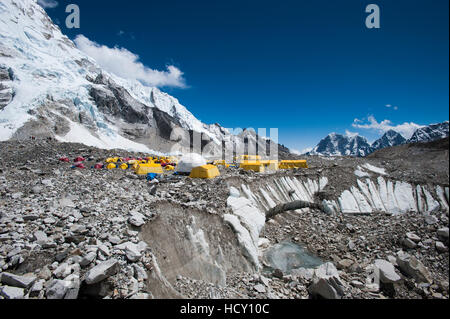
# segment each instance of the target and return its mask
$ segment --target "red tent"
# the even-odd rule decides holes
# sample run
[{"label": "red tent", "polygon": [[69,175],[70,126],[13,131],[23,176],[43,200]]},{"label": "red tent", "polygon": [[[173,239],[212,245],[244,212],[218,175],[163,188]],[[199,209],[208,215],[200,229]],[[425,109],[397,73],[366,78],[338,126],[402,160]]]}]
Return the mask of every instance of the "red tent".
[{"label": "red tent", "polygon": [[84,164],[82,163],[78,163],[80,164],[75,165],[75,167],[81,169],[85,169],[86,168]]},{"label": "red tent", "polygon": [[100,163],[99,163],[95,165],[94,168],[95,169],[103,169],[104,165]]},{"label": "red tent", "polygon": [[70,159],[66,157],[63,157],[59,159],[59,161],[69,163],[70,161]]},{"label": "red tent", "polygon": [[82,157],[78,157],[74,159],[75,164],[76,163],[80,162],[84,162],[86,159]]}]

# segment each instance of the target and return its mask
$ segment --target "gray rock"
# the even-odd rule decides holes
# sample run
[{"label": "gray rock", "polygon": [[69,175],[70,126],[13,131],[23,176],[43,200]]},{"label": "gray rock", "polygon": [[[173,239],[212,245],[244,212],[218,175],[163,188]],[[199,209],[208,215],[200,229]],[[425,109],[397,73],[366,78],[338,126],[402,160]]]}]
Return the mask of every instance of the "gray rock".
[{"label": "gray rock", "polygon": [[37,231],[33,233],[33,237],[36,242],[41,245],[41,244],[45,244],[48,240],[48,238],[45,232],[41,231]]},{"label": "gray rock", "polygon": [[404,248],[405,247],[409,249],[413,249],[418,245],[415,242],[408,238],[405,238],[403,241]]},{"label": "gray rock", "polygon": [[448,251],[448,249],[443,243],[438,241],[437,243],[436,241],[435,247],[436,245],[436,250],[442,253]]},{"label": "gray rock", "polygon": [[259,281],[267,287],[271,286],[270,285],[269,279],[265,277],[262,275],[259,276]]},{"label": "gray rock", "polygon": [[33,194],[38,194],[42,193],[43,188],[39,186],[33,186],[31,190]]},{"label": "gray rock", "polygon": [[98,250],[105,256],[109,256],[111,255],[110,250],[105,244],[101,244],[98,246]]},{"label": "gray rock", "polygon": [[81,284],[78,275],[72,275],[64,279],[68,286],[68,289],[63,299],[74,300],[78,298],[78,296]]},{"label": "gray rock", "polygon": [[92,263],[96,258],[97,257],[97,253],[95,252],[90,252],[84,256],[80,263],[81,268],[82,267],[85,267]]},{"label": "gray rock", "polygon": [[259,293],[266,293],[266,289],[265,289],[264,285],[260,284],[258,284],[254,286],[254,290],[258,292]]},{"label": "gray rock", "polygon": [[143,214],[136,212],[132,212],[131,215],[128,220],[129,223],[134,226],[139,227],[143,226],[145,223],[145,217]]},{"label": "gray rock", "polygon": [[313,295],[322,297],[326,299],[341,299],[344,294],[344,286],[339,277],[339,274],[335,266],[331,263],[325,263],[315,270],[312,284],[309,288],[309,292]]},{"label": "gray rock", "polygon": [[125,253],[128,260],[132,262],[136,262],[140,260],[142,258],[142,254],[141,252],[147,248],[147,246],[144,242],[144,245],[140,243],[137,245],[133,243],[129,242],[127,242],[122,244],[115,247],[116,249],[123,250]]},{"label": "gray rock", "polygon": [[442,228],[438,229],[437,234],[440,239],[448,242],[449,238],[449,228],[447,227]]},{"label": "gray rock", "polygon": [[401,281],[401,277],[395,272],[395,267],[389,262],[384,260],[378,259],[376,260],[375,261],[375,267],[379,270],[380,280],[381,282],[386,284],[391,283],[396,283],[400,281]]},{"label": "gray rock", "polygon": [[2,284],[3,284],[14,287],[23,288],[27,288],[31,287],[38,277],[34,276],[20,276],[9,273],[2,273],[1,276],[1,280]]},{"label": "gray rock", "polygon": [[432,283],[432,279],[431,275],[426,267],[415,257],[401,251],[397,255],[397,263],[400,269],[406,274],[414,278],[417,282],[422,283]]},{"label": "gray rock", "polygon": [[52,274],[48,267],[46,266],[45,265],[39,273],[38,276],[40,279],[46,280],[49,280],[51,278]]},{"label": "gray rock", "polygon": [[412,232],[408,232],[407,234],[406,232],[406,237],[412,241],[416,243],[420,242],[421,238],[414,233]]},{"label": "gray rock", "polygon": [[314,276],[315,270],[313,269],[297,268],[299,269],[293,269],[291,272],[292,276],[295,278],[300,278],[304,280],[308,281],[312,280],[313,276]]},{"label": "gray rock", "polygon": [[63,280],[53,280],[48,286],[46,290],[46,295],[47,299],[59,299],[57,300],[64,299],[64,298],[69,288],[69,283]]},{"label": "gray rock", "polygon": [[429,225],[433,225],[439,222],[439,220],[433,215],[426,215],[425,218],[425,222]]},{"label": "gray rock", "polygon": [[349,259],[342,259],[338,261],[337,266],[338,269],[345,269],[349,268],[354,264],[353,260]]},{"label": "gray rock", "polygon": [[41,280],[36,281],[31,288],[29,292],[29,296],[31,297],[35,297],[39,296],[39,295],[44,288],[44,286],[45,280],[41,279]]},{"label": "gray rock", "polygon": [[141,267],[136,264],[133,264],[134,273],[134,277],[140,282],[144,281],[148,279],[148,277],[147,273],[144,268]]},{"label": "gray rock", "polygon": [[132,262],[136,262],[140,260],[142,257],[142,255],[138,249],[138,248],[136,245],[132,244],[129,245],[128,245],[125,251],[127,259]]},{"label": "gray rock", "polygon": [[64,278],[71,274],[71,268],[69,264],[67,263],[63,263],[59,265],[53,273],[53,275],[57,278],[63,279]]},{"label": "gray rock", "polygon": [[355,287],[360,289],[364,288],[365,285],[361,282],[357,280],[352,280],[350,284]]},{"label": "gray rock", "polygon": [[120,238],[120,237],[114,235],[110,235],[108,239],[111,244],[115,245],[119,244],[121,239]]},{"label": "gray rock", "polygon": [[110,259],[110,260],[104,262],[94,267],[87,272],[85,276],[85,280],[88,285],[90,285],[98,283],[117,273],[119,269],[119,265],[118,261],[114,259]]},{"label": "gray rock", "polygon": [[24,289],[22,288],[6,286],[1,288],[0,289],[0,295],[7,299],[23,299],[24,297]]}]

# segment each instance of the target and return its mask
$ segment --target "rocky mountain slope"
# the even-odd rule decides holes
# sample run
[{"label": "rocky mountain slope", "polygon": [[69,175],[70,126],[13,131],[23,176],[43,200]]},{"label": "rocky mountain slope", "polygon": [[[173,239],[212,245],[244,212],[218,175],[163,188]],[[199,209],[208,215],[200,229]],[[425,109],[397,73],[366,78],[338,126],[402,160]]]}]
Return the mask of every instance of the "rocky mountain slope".
[{"label": "rocky mountain slope", "polygon": [[136,81],[125,80],[101,69],[96,62],[77,49],[73,42],[64,35],[35,0],[5,0],[0,2],[0,140],[25,139],[31,136],[40,137],[53,137],[62,142],[76,142],[107,149],[120,148],[157,154],[175,152],[183,152],[193,147],[199,152],[204,148],[212,155],[222,154],[222,141],[232,149],[233,143],[239,152],[247,147],[256,148],[256,144],[261,144],[259,149],[264,149],[267,142],[274,147],[282,147],[264,137],[256,141],[249,132],[232,133],[218,125],[207,125],[201,122],[174,98],[154,87],[147,87]]},{"label": "rocky mountain slope", "polygon": [[[85,157],[87,167],[110,156],[137,157],[145,155],[121,150],[104,150],[79,144],[27,140],[0,143],[0,298],[62,299],[89,298],[133,299],[138,298],[317,298],[449,298],[448,218],[449,214],[448,151],[440,144],[420,144],[415,148],[404,145],[379,151],[366,158],[341,157],[332,159],[315,156],[308,158],[309,169],[260,174],[233,168],[221,168],[221,177],[211,180],[197,180],[169,174],[151,182],[128,171],[118,170],[71,169],[72,164],[59,162],[60,157]],[[271,207],[295,200],[321,202],[329,208],[324,211],[306,209],[288,212],[266,223],[265,214]],[[398,170],[398,161],[404,151],[414,153]],[[429,163],[430,153],[441,161]],[[428,168],[420,171],[416,165]]]}]

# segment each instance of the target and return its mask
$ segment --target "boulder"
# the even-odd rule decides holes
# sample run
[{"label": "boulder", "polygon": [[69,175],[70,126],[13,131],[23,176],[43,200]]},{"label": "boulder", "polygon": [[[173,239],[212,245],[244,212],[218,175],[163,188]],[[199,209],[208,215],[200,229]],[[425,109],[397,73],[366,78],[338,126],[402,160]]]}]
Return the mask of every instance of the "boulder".
[{"label": "boulder", "polygon": [[136,212],[132,212],[131,215],[128,220],[129,223],[134,226],[139,227],[143,226],[145,223],[145,217],[143,214]]},{"label": "boulder", "polygon": [[307,268],[309,269],[303,268],[299,268],[297,269],[293,269],[291,272],[291,273],[294,278],[301,279],[308,281],[312,280],[315,270],[313,269]]},{"label": "boulder", "polygon": [[344,294],[344,286],[339,277],[339,273],[333,263],[325,263],[315,270],[313,278],[313,283],[309,288],[309,292],[314,296],[319,296],[326,299],[341,299]]},{"label": "boulder", "polygon": [[46,243],[47,243],[48,239],[47,234],[42,231],[37,231],[33,233],[33,237],[37,244],[42,245]]},{"label": "boulder", "polygon": [[113,259],[104,262],[94,267],[87,272],[85,276],[85,280],[88,285],[90,285],[98,283],[114,275],[118,272],[119,268],[119,264],[117,260]]},{"label": "boulder", "polygon": [[1,288],[0,289],[0,295],[7,299],[23,299],[24,297],[24,289],[22,288],[6,286]]},{"label": "boulder", "polygon": [[375,268],[379,270],[380,281],[385,284],[392,283],[396,283],[400,281],[401,281],[401,277],[395,272],[395,268],[394,265],[387,261],[379,259],[377,259],[374,264]]},{"label": "boulder", "polygon": [[412,232],[408,232],[407,234],[406,232],[406,237],[412,241],[416,243],[420,242],[421,238],[414,233]]},{"label": "boulder", "polygon": [[415,257],[401,251],[397,255],[397,263],[401,271],[410,276],[420,283],[427,283],[431,284],[432,282],[431,275],[426,267]]},{"label": "boulder", "polygon": [[351,267],[354,263],[354,261],[350,259],[340,259],[337,264],[337,268],[343,270],[341,269],[346,269]]},{"label": "boulder", "polygon": [[447,227],[442,228],[438,229],[437,234],[439,238],[440,239],[447,242],[449,241],[449,228]]},{"label": "boulder", "polygon": [[95,252],[90,252],[84,256],[81,261],[80,264],[81,267],[85,267],[92,263],[96,258],[97,257],[97,253]]},{"label": "boulder", "polygon": [[65,281],[56,279],[51,281],[46,290],[46,295],[47,299],[53,300],[57,300],[64,299],[64,298],[66,294],[69,289],[69,284]]},{"label": "boulder", "polygon": [[257,291],[259,293],[266,293],[266,289],[265,289],[264,285],[260,284],[258,284],[254,286],[255,291]]},{"label": "boulder", "polygon": [[36,276],[20,276],[9,273],[2,273],[1,276],[1,283],[8,286],[16,287],[21,288],[25,288],[27,289],[33,285],[37,278]]},{"label": "boulder", "polygon": [[437,251],[442,253],[448,251],[448,249],[443,243],[438,241],[437,243],[436,241],[435,247],[436,245],[436,249]]},{"label": "boulder", "polygon": [[417,244],[415,242],[408,238],[406,238],[403,240],[403,244],[405,248],[412,249],[416,248]]}]

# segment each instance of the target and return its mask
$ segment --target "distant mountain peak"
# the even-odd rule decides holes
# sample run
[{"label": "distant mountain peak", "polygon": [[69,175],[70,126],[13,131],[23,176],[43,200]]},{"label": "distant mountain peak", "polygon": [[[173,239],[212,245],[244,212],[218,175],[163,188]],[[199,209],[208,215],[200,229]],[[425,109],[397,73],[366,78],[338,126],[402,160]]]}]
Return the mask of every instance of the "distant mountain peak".
[{"label": "distant mountain peak", "polygon": [[359,135],[347,136],[335,133],[332,133],[320,141],[318,145],[310,152],[307,154],[314,155],[339,156],[366,156],[372,152],[371,147],[366,138]]},{"label": "distant mountain peak", "polygon": [[407,143],[415,143],[428,142],[449,137],[449,120],[442,123],[433,124],[419,128],[408,141],[405,137],[404,137],[398,132],[392,129],[385,132],[383,136],[370,145],[366,138],[358,134],[347,135],[343,135],[335,133],[334,132],[329,134],[319,142],[319,144],[310,152],[306,155],[340,156],[349,156],[364,157],[376,151],[384,148],[397,146]]},{"label": "distant mountain peak", "polygon": [[408,143],[420,143],[429,142],[445,138],[449,136],[449,121],[445,121],[445,122],[434,124],[429,125],[418,129],[408,141]]},{"label": "distant mountain peak", "polygon": [[407,141],[401,134],[393,130],[389,130],[379,139],[372,144],[372,147],[374,151],[388,147],[391,147],[403,144]]}]

